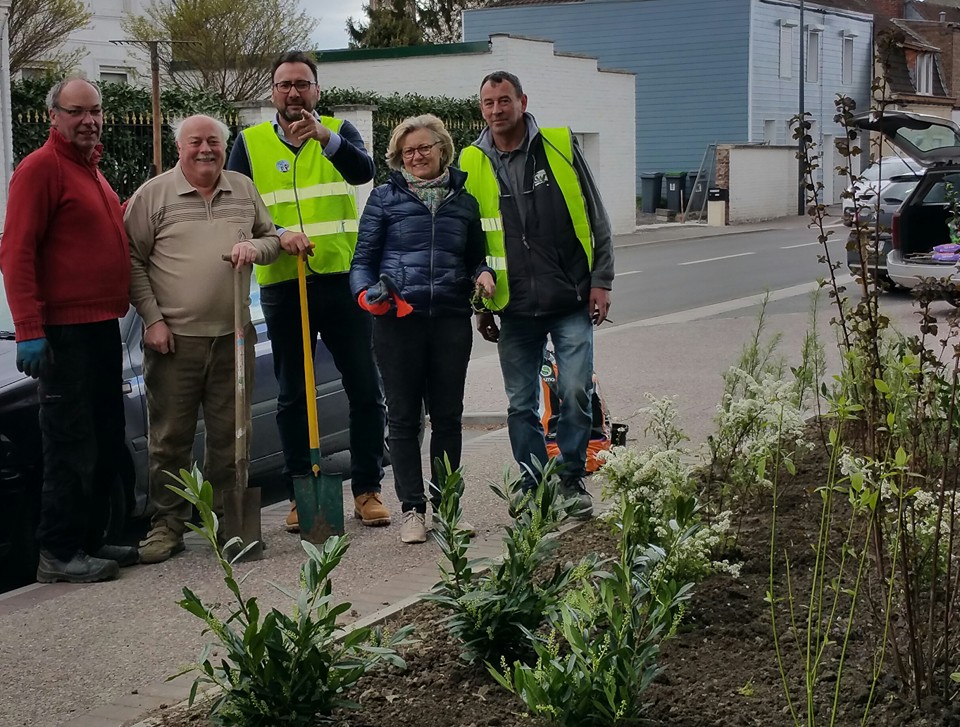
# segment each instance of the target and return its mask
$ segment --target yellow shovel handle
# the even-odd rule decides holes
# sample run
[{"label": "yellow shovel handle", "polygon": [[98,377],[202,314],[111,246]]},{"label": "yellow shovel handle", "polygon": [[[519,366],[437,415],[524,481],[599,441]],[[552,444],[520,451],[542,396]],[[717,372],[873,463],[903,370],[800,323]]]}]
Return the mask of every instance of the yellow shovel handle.
[{"label": "yellow shovel handle", "polygon": [[313,355],[306,286],[306,267],[303,257],[297,255],[297,265],[303,348],[309,443],[311,449],[319,449],[319,430],[316,401],[316,387],[313,360]]}]

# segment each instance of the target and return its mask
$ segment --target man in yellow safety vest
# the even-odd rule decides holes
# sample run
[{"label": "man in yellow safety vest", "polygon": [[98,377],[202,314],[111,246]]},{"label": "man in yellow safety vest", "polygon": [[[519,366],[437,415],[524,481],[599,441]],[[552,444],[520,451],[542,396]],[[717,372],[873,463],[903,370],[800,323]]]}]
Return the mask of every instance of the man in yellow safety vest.
[{"label": "man in yellow safety vest", "polygon": [[[255,267],[279,385],[277,422],[285,459],[284,474],[292,500],[292,478],[310,472],[301,326],[295,255],[307,253],[307,292],[312,344],[320,334],[341,375],[350,410],[351,484],[355,502],[355,515],[367,526],[389,525],[391,516],[380,498],[385,417],[382,388],[372,353],[372,327],[370,315],[359,307],[349,288],[349,270],[357,240],[358,216],[354,187],[372,180],[375,167],[356,128],[348,122],[315,113],[319,92],[317,65],[309,54],[292,50],[276,58],[272,70],[272,101],[278,112],[273,119],[244,130],[231,151],[227,168],[251,176],[278,229],[282,248],[290,254],[269,265]],[[300,528],[294,502],[287,520],[287,529],[295,533]]]},{"label": "man in yellow safety vest", "polygon": [[[592,500],[583,483],[592,420],[593,362],[593,327],[606,320],[615,266],[610,222],[591,173],[569,128],[539,128],[532,115],[526,112],[527,98],[516,75],[500,70],[484,77],[480,89],[481,110],[488,127],[460,156],[460,167],[468,173],[466,188],[478,199],[486,238],[488,263],[497,275],[495,296],[477,317],[477,327],[485,339],[497,343],[508,404],[508,430],[514,457],[525,473],[525,486],[532,486],[536,462],[547,462],[545,436],[538,412],[540,385],[539,372],[548,335],[552,342],[557,362],[561,403],[556,437],[562,463],[561,493],[578,501],[575,516],[585,519],[592,516]],[[499,327],[492,313],[500,315]]]}]

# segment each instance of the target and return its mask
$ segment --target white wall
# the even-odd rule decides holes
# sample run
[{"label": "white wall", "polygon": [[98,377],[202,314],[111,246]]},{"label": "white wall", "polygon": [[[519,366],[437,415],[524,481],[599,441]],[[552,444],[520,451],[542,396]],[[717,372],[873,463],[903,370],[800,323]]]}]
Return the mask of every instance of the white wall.
[{"label": "white wall", "polygon": [[325,63],[321,57],[319,72],[322,86],[374,91],[383,95],[413,93],[464,98],[477,95],[482,78],[492,71],[507,70],[518,76],[529,99],[528,109],[542,126],[569,126],[575,133],[597,134],[597,143],[588,144],[585,152],[610,215],[615,234],[634,232],[636,219],[635,142],[635,78],[631,73],[598,71],[596,59],[579,56],[555,54],[553,43],[494,35],[489,52],[452,55],[431,55],[350,61],[338,60]]},{"label": "white wall", "polygon": [[729,192],[728,223],[734,224],[794,215],[797,211],[798,191],[798,166],[795,147],[771,146],[738,146],[729,146]]},{"label": "white wall", "polygon": [[84,49],[86,54],[79,63],[79,69],[90,79],[99,80],[101,71],[111,68],[128,69],[130,75],[129,82],[133,84],[145,85],[150,83],[148,56],[131,46],[112,45],[111,40],[121,40],[127,37],[121,26],[121,22],[127,12],[141,14],[148,0],[88,0],[87,5],[94,16],[87,27],[71,35],[62,50],[71,51],[77,49]]}]

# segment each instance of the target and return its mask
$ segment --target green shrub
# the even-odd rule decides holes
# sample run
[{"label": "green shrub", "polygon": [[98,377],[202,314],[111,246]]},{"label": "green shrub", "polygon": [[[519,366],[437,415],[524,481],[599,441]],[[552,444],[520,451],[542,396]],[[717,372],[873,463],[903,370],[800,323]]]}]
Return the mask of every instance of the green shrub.
[{"label": "green shrub", "polygon": [[[515,515],[505,534],[506,555],[499,564],[466,559],[466,538],[458,529],[463,481],[460,471],[450,472],[448,462],[445,475],[437,485],[441,492],[439,524],[434,534],[443,554],[442,580],[436,584],[428,598],[450,613],[444,622],[452,636],[463,645],[463,658],[469,662],[480,660],[496,663],[530,658],[534,648],[524,633],[535,631],[559,608],[561,598],[574,571],[573,567],[556,564],[551,570],[546,566],[556,550],[556,540],[549,537],[565,519],[573,502],[558,499],[559,480],[556,461],[552,460],[538,473],[539,481],[534,493],[518,494],[520,479],[506,480],[503,487],[493,486],[494,492],[510,506]],[[587,557],[578,568],[590,570],[595,566],[596,558]],[[478,573],[480,564],[490,567]]]},{"label": "green shrub", "polygon": [[215,724],[231,727],[272,727],[276,725],[314,725],[318,716],[327,716],[337,707],[358,707],[345,695],[365,675],[384,663],[405,668],[394,647],[405,643],[412,627],[404,627],[388,637],[369,628],[358,628],[341,635],[335,620],[352,606],[348,603],[334,604],[330,576],[349,547],[345,536],[330,537],[320,550],[309,542],[301,542],[308,558],[300,570],[300,591],[297,595],[276,587],[296,603],[292,617],[273,609],[262,618],[256,598],[243,599],[231,564],[243,557],[245,548],[228,562],[223,552],[242,545],[237,537],[220,548],[217,538],[218,520],[212,509],[213,489],[194,466],[192,473],[182,469],[178,480],[184,488],[169,487],[197,508],[203,525],[187,524],[210,544],[224,573],[224,582],[237,603],[225,620],[186,586],[179,605],[206,623],[207,628],[225,648],[227,656],[216,664],[210,656],[210,645],[205,648],[196,663],[179,673],[199,672],[190,693],[191,705],[201,684],[215,684],[223,690],[213,701],[210,715]]},{"label": "green shrub", "polygon": [[636,506],[623,505],[620,525],[619,556],[610,566],[609,572],[581,575],[581,589],[573,591],[551,618],[551,629],[545,637],[524,628],[525,636],[532,641],[538,658],[534,665],[502,660],[499,669],[487,665],[491,674],[503,687],[518,695],[533,713],[560,727],[602,727],[640,723],[643,693],[661,669],[657,661],[660,643],[670,635],[682,614],[682,603],[690,597],[692,584],[681,585],[663,575],[670,572],[669,553],[693,533],[676,527],[667,550],[644,544],[638,539],[634,519],[638,514]]}]

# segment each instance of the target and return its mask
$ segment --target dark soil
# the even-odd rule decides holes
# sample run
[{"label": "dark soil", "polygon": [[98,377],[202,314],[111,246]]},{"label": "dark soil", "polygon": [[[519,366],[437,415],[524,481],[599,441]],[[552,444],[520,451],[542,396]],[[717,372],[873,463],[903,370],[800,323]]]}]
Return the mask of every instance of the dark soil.
[{"label": "dark soil", "polygon": [[[794,724],[786,702],[774,652],[769,607],[766,602],[771,512],[769,499],[765,499],[744,516],[739,543],[743,564],[739,579],[718,573],[698,584],[677,635],[663,645],[661,663],[665,670],[645,695],[649,706],[641,723],[646,727],[778,727]],[[413,622],[420,641],[403,651],[408,670],[365,679],[353,696],[362,706],[361,711],[338,714],[335,723],[343,727],[539,727],[539,722],[527,716],[521,702],[495,684],[482,665],[470,666],[459,660],[459,651],[439,622],[443,615],[434,605],[420,604],[402,613],[388,628]],[[779,547],[788,551],[794,576],[807,572],[812,563],[811,538],[815,537],[820,515],[819,498],[812,491],[825,480],[825,457],[817,452],[799,463],[796,477],[783,485],[779,508]],[[836,727],[860,726],[864,707],[869,697],[871,668],[878,637],[859,625],[851,637],[842,678]],[[926,727],[960,725],[960,710],[927,704],[921,714],[899,692],[897,679],[887,672],[878,682],[872,701],[868,726]],[[559,558],[574,561],[587,552],[615,553],[615,544],[605,523],[592,522],[561,537]],[[819,724],[829,724],[828,711],[836,681],[839,647],[833,647],[822,668],[815,701]],[[794,704],[804,725],[803,673],[794,646],[788,662],[788,678],[794,690]],[[206,720],[198,710],[165,714],[164,727],[206,727]],[[777,587],[782,596],[786,591],[781,572]],[[778,614],[780,632],[786,627],[785,614]]]}]

